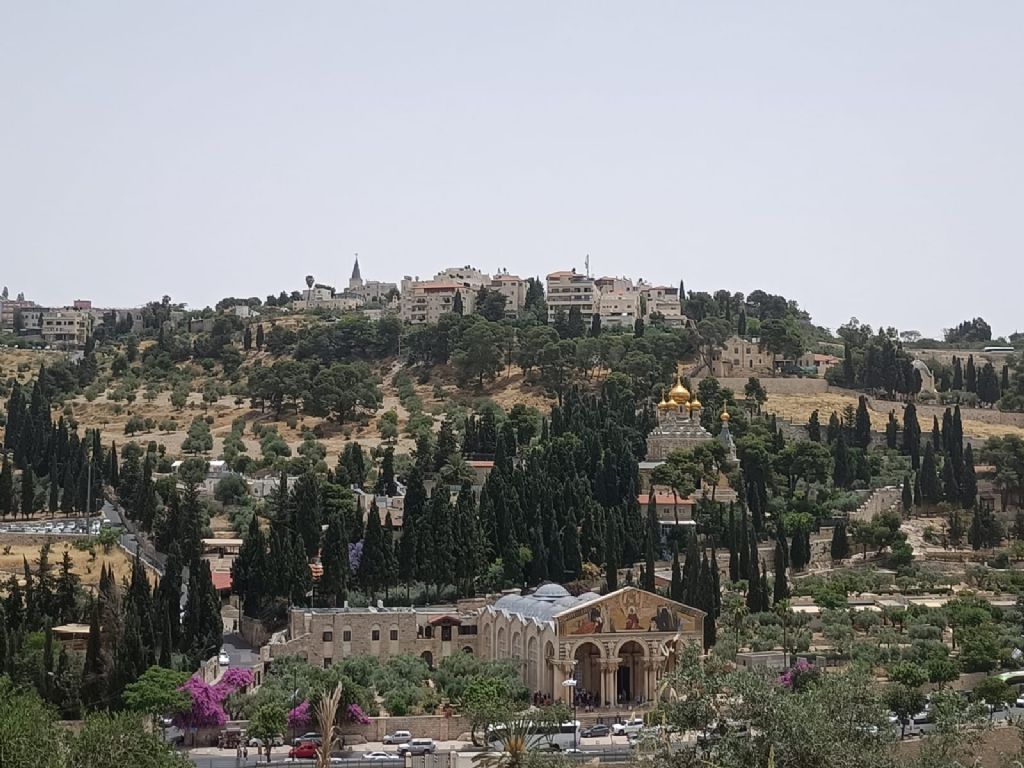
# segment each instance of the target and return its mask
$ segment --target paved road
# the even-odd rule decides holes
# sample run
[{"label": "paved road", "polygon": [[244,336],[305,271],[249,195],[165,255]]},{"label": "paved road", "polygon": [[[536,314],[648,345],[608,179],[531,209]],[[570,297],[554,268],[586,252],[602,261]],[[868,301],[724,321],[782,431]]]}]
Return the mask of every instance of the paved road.
[{"label": "paved road", "polygon": [[259,656],[251,647],[240,635],[233,633],[225,633],[222,642],[222,647],[227,654],[230,660],[230,666],[235,667],[242,667],[249,668],[255,665],[259,660]]}]

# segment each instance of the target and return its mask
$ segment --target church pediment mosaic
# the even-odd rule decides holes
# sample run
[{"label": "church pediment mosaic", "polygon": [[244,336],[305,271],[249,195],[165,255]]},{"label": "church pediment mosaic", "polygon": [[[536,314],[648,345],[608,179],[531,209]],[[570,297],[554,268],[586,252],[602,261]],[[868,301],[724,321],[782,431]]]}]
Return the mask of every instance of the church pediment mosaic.
[{"label": "church pediment mosaic", "polygon": [[700,631],[700,611],[635,588],[626,588],[578,607],[564,612],[557,617],[559,635],[564,637],[616,633],[690,633]]}]

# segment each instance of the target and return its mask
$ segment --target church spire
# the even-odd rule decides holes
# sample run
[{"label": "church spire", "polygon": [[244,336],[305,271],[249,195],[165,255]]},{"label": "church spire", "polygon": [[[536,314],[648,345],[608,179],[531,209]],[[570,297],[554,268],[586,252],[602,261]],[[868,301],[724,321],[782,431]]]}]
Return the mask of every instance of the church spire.
[{"label": "church spire", "polygon": [[353,268],[350,279],[354,281],[357,280],[361,280],[361,276],[358,258],[358,254],[356,254]]}]

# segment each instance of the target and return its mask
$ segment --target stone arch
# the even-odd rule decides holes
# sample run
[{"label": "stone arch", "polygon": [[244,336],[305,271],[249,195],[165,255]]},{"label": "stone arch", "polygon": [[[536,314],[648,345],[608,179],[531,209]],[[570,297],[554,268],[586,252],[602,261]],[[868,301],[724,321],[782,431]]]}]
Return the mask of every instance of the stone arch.
[{"label": "stone arch", "polygon": [[465,646],[462,648],[462,652],[469,655],[474,655],[474,649],[470,646]]},{"label": "stone arch", "polygon": [[496,654],[498,658],[506,658],[508,655],[508,651],[506,633],[505,627],[498,627],[497,632]]},{"label": "stone arch", "polygon": [[539,690],[539,682],[540,666],[538,656],[538,641],[536,637],[530,637],[527,643],[526,668],[526,679],[527,685],[532,693]]},{"label": "stone arch", "polygon": [[604,656],[601,646],[593,641],[584,641],[574,646],[572,659],[575,663],[576,694],[594,701],[599,705],[609,697],[604,689],[602,676]]},{"label": "stone arch", "polygon": [[426,663],[429,668],[433,669],[433,657],[432,652],[428,650],[421,653],[420,658]]},{"label": "stone arch", "polygon": [[615,694],[615,701],[626,704],[650,700],[651,693],[648,689],[647,672],[649,668],[649,655],[648,648],[635,640],[626,640],[618,645],[616,652],[618,659],[618,667],[615,678],[616,689]]},{"label": "stone arch", "polygon": [[493,626],[489,623],[485,623],[482,628],[482,632],[484,639],[484,658],[489,659],[494,658],[493,647]]},{"label": "stone arch", "polygon": [[523,658],[523,651],[522,636],[519,631],[515,631],[512,635],[511,650],[511,655],[512,657],[521,661]]}]

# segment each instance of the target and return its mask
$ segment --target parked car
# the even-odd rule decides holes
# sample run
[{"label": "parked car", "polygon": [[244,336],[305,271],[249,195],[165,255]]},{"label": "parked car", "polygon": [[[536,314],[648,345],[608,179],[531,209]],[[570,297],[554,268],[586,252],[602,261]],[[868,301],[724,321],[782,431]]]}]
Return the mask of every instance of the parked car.
[{"label": "parked car", "polygon": [[1015,703],[1015,706],[1019,708],[1024,708],[1024,694],[1023,694],[1019,696],[1018,696]]},{"label": "parked car", "polygon": [[361,758],[368,760],[397,760],[401,759],[398,755],[382,751],[375,751],[364,754]]},{"label": "parked car", "polygon": [[383,743],[387,745],[400,745],[412,741],[413,738],[411,732],[407,730],[397,730],[394,732],[384,736]]},{"label": "parked car", "polygon": [[228,655],[224,649],[221,649],[218,656],[218,664],[221,666],[230,666],[230,659]]},{"label": "parked car", "polygon": [[305,741],[296,746],[292,747],[289,751],[288,756],[293,759],[316,759],[319,744],[309,741]]},{"label": "parked car", "polygon": [[294,747],[304,742],[313,742],[317,744],[321,743],[321,735],[317,732],[307,732],[300,736],[293,739],[292,743]]},{"label": "parked car", "polygon": [[436,750],[436,746],[432,738],[417,738],[409,741],[398,746],[398,752],[399,756],[404,757],[407,755],[416,756],[427,754],[433,754]]},{"label": "parked car", "polygon": [[[257,737],[251,737],[248,741],[248,747],[263,748],[266,743],[264,739]],[[284,737],[281,735],[276,735],[270,740],[271,746],[277,747],[284,746]]]},{"label": "parked car", "polygon": [[612,725],[612,734],[620,736],[625,735],[636,734],[643,728],[644,722],[642,718],[633,718],[623,723],[616,723]]},{"label": "parked car", "polygon": [[597,724],[585,729],[581,733],[582,737],[587,738],[608,737],[611,733],[611,729],[608,725],[602,724]]}]

